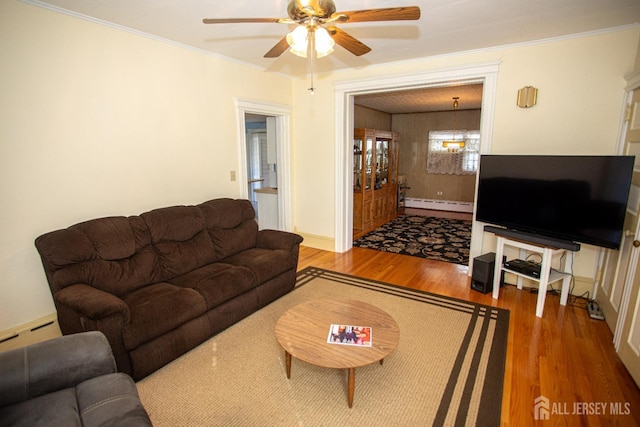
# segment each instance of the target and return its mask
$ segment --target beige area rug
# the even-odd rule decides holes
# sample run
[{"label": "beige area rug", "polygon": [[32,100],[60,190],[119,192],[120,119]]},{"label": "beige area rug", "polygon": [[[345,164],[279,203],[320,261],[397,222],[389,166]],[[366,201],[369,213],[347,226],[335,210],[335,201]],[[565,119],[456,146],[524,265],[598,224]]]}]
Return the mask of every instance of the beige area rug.
[{"label": "beige area rug", "polygon": [[[140,396],[155,426],[401,426],[452,425],[499,426],[509,317],[509,311],[310,267],[300,272],[295,290],[226,330],[138,383]],[[352,409],[347,406],[347,371],[321,368],[293,359],[291,379],[286,378],[284,353],[275,338],[274,329],[278,318],[289,308],[312,299],[333,297],[356,299],[380,307],[391,315],[401,328],[399,345],[385,360],[383,366],[377,363],[356,369],[355,395]]]}]

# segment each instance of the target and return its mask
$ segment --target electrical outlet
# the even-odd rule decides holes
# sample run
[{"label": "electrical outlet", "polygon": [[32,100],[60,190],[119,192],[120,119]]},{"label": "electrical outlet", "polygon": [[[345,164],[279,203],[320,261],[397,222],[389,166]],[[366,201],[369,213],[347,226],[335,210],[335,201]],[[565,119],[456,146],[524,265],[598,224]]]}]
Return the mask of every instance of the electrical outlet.
[{"label": "electrical outlet", "polygon": [[444,195],[443,194],[443,191],[437,191],[437,195],[440,196]]},{"label": "electrical outlet", "polygon": [[230,171],[230,181],[236,181],[236,172],[237,171],[234,170]]},{"label": "electrical outlet", "polygon": [[590,318],[598,320],[603,320],[605,319],[603,314],[597,303],[595,301],[591,301],[587,304],[587,308]]}]

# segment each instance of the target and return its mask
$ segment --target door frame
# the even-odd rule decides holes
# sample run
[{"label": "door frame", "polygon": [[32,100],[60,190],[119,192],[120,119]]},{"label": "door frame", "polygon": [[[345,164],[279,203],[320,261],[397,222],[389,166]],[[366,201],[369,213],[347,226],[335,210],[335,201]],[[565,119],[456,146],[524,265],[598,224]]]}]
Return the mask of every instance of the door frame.
[{"label": "door frame", "polygon": [[237,114],[238,138],[238,179],[241,198],[248,198],[248,189],[246,184],[248,179],[246,160],[246,137],[245,114],[249,113],[275,117],[276,151],[278,182],[278,225],[280,230],[287,231],[292,231],[291,199],[291,186],[290,139],[290,107],[285,105],[240,98],[236,98],[235,102]]},{"label": "door frame", "polygon": [[[609,328],[612,332],[614,345],[617,351],[621,343],[622,331],[625,320],[629,302],[629,294],[633,281],[638,262],[638,252],[632,245],[633,241],[639,239],[640,229],[635,221],[632,230],[626,226],[630,214],[638,219],[638,203],[640,196],[637,185],[632,183],[627,204],[625,216],[624,231],[618,250],[607,249],[601,248],[599,257],[596,264],[596,272],[602,271],[600,281],[596,275],[594,282],[592,300],[596,302],[601,311]],[[619,129],[615,152],[618,156],[627,154],[625,142],[628,128],[626,117],[632,101],[633,89],[626,91],[622,105],[619,123]],[[637,169],[634,165],[634,174]]]},{"label": "door frame", "polygon": [[[484,63],[466,65],[406,75],[398,75],[361,80],[350,80],[335,83],[335,120],[336,124],[335,145],[336,158],[335,163],[335,251],[340,253],[351,249],[353,242],[352,234],[353,230],[353,173],[352,136],[353,129],[354,99],[357,95],[422,88],[451,86],[476,83],[483,83],[480,130],[481,134],[481,154],[491,153],[491,146],[497,84],[497,75],[500,61],[492,61]],[[482,251],[483,224],[474,221],[472,227],[471,245],[469,262]]]},{"label": "door frame", "polygon": [[[635,272],[637,272],[640,253],[632,248],[629,262],[627,268],[623,292],[621,299],[616,325],[613,338],[614,348],[618,351],[622,343],[625,324],[629,312],[631,301],[631,293],[635,278]],[[640,89],[640,70],[637,70],[626,76],[627,80],[627,84],[625,88],[626,93],[624,110],[632,108],[631,102],[634,91]],[[629,123],[625,121],[625,117],[631,117],[631,111],[630,109],[628,115],[623,112],[621,120],[620,133],[618,141],[618,153],[622,152],[629,129]],[[636,228],[636,233],[632,238],[636,240],[640,240],[640,226]]]}]

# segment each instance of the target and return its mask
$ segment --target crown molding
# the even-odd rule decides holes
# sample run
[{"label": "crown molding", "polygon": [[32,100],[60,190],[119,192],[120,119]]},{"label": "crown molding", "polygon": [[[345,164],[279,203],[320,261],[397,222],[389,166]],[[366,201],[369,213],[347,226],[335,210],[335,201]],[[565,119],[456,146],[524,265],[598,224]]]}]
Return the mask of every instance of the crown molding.
[{"label": "crown molding", "polygon": [[626,91],[632,91],[640,87],[640,67],[632,72],[626,75],[625,74],[625,79],[627,82],[627,84],[625,88]]},{"label": "crown molding", "polygon": [[[264,67],[260,66],[189,45],[114,23],[96,18],[37,0],[18,0],[24,3],[76,18],[80,19],[157,41],[230,62],[250,67],[262,71],[267,71]],[[609,33],[640,28],[640,23],[632,24],[548,38],[489,47],[427,56],[405,60],[387,62],[366,66],[370,69],[387,67],[391,64],[410,64],[426,60],[455,57],[512,48],[522,47],[592,36]],[[353,69],[349,66],[326,71],[319,70],[317,74],[325,74],[336,73]],[[288,73],[275,71],[274,73],[290,78],[303,77],[303,75],[296,75]]]}]

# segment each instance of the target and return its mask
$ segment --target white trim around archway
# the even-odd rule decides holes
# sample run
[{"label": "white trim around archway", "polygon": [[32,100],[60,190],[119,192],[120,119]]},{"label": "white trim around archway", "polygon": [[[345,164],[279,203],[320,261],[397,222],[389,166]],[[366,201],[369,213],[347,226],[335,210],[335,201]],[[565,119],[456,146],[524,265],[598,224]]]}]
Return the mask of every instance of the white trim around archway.
[{"label": "white trim around archway", "polygon": [[[353,173],[353,158],[352,153],[354,96],[363,94],[421,88],[450,86],[464,84],[483,83],[481,122],[481,154],[491,153],[491,146],[499,61],[461,66],[406,75],[399,75],[359,80],[344,81],[335,83],[336,121],[335,150],[336,154],[335,167],[336,174],[335,187],[335,252],[344,252],[352,248]],[[483,224],[473,221],[470,261],[482,251]]]}]

